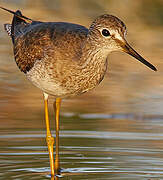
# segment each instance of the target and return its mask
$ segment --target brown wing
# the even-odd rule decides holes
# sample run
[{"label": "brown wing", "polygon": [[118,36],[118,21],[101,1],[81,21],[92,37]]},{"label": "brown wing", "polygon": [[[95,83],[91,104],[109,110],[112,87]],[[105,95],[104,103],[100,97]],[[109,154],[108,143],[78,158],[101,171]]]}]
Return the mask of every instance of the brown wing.
[{"label": "brown wing", "polygon": [[77,53],[77,51],[86,37],[88,32],[88,29],[82,26],[69,23],[58,22],[54,23],[34,23],[32,24],[28,27],[24,29],[24,33],[21,34],[15,38],[14,47],[14,53],[16,62],[21,71],[25,73],[27,73],[34,65],[36,61],[39,61],[45,59],[43,58],[49,59],[47,58],[52,59],[57,62],[59,56],[61,58],[59,59],[64,59],[69,58],[73,56]]}]

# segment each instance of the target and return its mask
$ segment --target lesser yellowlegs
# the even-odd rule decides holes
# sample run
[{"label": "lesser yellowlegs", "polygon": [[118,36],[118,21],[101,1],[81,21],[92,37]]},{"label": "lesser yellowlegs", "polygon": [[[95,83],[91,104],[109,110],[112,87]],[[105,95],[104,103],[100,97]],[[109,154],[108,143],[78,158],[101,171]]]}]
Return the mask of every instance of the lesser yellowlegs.
[{"label": "lesser yellowlegs", "polygon": [[[11,38],[13,43],[15,60],[18,67],[33,84],[42,90],[44,95],[45,111],[45,116],[47,132],[47,139],[46,137],[50,159],[51,175],[58,174],[59,172],[59,115],[61,98],[63,98],[81,94],[86,92],[96,87],[102,80],[107,69],[107,58],[108,54],[114,51],[123,51],[129,54],[156,72],[156,68],[139,55],[127,42],[125,38],[126,32],[126,26],[121,20],[114,16],[106,14],[98,17],[93,21],[89,29],[81,25],[63,22],[43,22],[35,21],[22,15],[19,10],[15,12],[2,7],[1,8],[15,15],[14,16],[11,24],[5,24],[5,29]],[[53,149],[54,139],[51,134],[48,113],[48,96],[51,95],[57,99],[54,104],[56,113],[56,156],[54,162],[53,153]]]}]

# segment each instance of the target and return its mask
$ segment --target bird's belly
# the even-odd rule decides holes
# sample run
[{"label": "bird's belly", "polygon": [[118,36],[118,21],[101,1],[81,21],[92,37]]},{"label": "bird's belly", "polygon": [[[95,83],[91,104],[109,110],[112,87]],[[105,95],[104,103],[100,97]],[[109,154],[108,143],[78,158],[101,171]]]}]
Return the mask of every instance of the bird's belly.
[{"label": "bird's belly", "polygon": [[44,92],[45,92],[50,95],[52,95],[56,97],[66,97],[68,93],[67,92],[61,85],[56,82],[52,81],[47,77],[46,77],[42,79],[39,78],[37,79],[38,78],[34,79],[33,77],[31,78],[30,79],[28,75],[28,78],[33,84]]},{"label": "bird's belly", "polygon": [[72,96],[82,94],[96,87],[101,81],[102,80],[105,73],[105,69],[96,73],[92,73],[91,75],[85,73],[87,72],[77,71],[78,72],[74,71],[73,70],[66,74],[66,76],[61,75],[55,70],[53,69],[56,68],[52,65],[47,66],[44,61],[37,61],[30,71],[29,70],[26,74],[27,78],[37,87],[41,89],[42,91],[54,96],[63,98]]},{"label": "bird's belly", "polygon": [[53,79],[53,77],[44,71],[36,70],[33,67],[26,75],[28,79],[29,80],[31,81],[33,85],[34,85],[40,89],[44,92],[55,97],[57,97],[64,98],[73,96],[85,93],[92,89],[96,87],[96,84],[93,83],[93,84],[80,81],[80,83],[77,83],[77,80],[72,87],[72,85],[69,86],[68,84],[67,86],[56,79]]},{"label": "bird's belly", "polygon": [[53,72],[50,72],[49,68],[48,70],[47,70],[43,63],[37,62],[36,62],[34,66],[26,75],[28,80],[30,80],[32,83],[33,84],[44,92],[45,92],[56,97],[63,97],[67,96],[68,92],[67,91],[62,85],[56,78],[53,78]]}]

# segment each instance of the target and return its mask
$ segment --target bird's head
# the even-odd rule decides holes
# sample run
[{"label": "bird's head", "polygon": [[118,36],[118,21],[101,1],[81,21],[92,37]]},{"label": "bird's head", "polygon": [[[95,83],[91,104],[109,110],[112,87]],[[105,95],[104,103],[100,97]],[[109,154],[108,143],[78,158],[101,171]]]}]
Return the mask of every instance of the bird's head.
[{"label": "bird's head", "polygon": [[96,44],[96,47],[100,47],[98,48],[103,50],[101,51],[106,54],[107,54],[114,51],[122,51],[127,53],[135,58],[150,68],[155,71],[157,70],[152,64],[147,61],[136,52],[128,43],[125,38],[127,32],[125,24],[119,19],[117,17],[110,15],[107,14],[100,16],[94,20],[89,29],[89,33],[88,36],[90,40]]}]

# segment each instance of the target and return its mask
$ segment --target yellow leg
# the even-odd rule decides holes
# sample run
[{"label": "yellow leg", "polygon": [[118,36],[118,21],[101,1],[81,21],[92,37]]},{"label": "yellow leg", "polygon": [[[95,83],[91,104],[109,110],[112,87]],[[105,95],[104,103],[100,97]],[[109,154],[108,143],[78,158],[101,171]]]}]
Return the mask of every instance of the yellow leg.
[{"label": "yellow leg", "polygon": [[45,111],[45,116],[46,124],[47,134],[46,139],[48,147],[50,161],[51,175],[53,178],[55,174],[54,169],[54,160],[53,151],[54,139],[51,134],[50,127],[49,119],[48,110],[48,94],[44,93],[44,97]]},{"label": "yellow leg", "polygon": [[56,136],[56,148],[55,163],[55,170],[56,174],[59,174],[59,116],[60,108],[61,100],[60,98],[56,98],[56,100],[54,104],[55,116],[55,122]]}]

